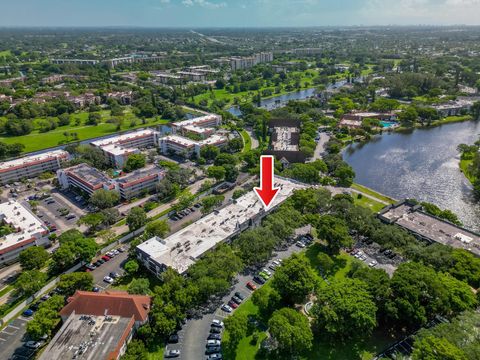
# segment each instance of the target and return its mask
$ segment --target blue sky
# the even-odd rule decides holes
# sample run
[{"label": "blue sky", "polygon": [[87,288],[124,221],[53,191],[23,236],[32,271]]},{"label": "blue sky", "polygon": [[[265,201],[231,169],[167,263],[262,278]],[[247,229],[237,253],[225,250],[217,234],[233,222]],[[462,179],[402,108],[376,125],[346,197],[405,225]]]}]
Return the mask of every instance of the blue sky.
[{"label": "blue sky", "polygon": [[157,27],[228,27],[317,26],[348,25],[400,25],[439,24],[444,25],[457,24],[480,25],[480,0],[0,0],[0,26],[134,26]]}]

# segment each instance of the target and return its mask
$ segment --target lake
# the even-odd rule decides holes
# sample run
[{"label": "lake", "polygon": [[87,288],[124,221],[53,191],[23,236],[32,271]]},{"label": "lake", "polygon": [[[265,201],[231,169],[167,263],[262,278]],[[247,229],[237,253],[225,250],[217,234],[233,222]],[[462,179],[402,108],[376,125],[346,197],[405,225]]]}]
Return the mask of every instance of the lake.
[{"label": "lake", "polygon": [[472,194],[472,186],[459,170],[459,154],[456,149],[457,145],[461,143],[473,144],[480,136],[480,122],[470,122],[454,123],[426,129],[419,129],[406,133],[386,133],[365,144],[353,144],[347,147],[343,154],[344,160],[352,166],[356,173],[355,181],[379,192],[398,199],[412,198],[433,203],[442,208],[450,209],[457,214],[466,227],[480,232],[480,205],[474,201]]}]

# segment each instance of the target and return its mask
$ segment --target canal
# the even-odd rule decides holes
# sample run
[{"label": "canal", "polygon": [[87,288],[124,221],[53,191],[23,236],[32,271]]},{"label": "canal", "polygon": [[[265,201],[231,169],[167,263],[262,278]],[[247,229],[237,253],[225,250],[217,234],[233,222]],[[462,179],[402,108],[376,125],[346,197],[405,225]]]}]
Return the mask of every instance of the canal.
[{"label": "canal", "polygon": [[343,154],[344,160],[352,166],[356,173],[356,182],[369,187],[379,192],[398,199],[412,198],[433,203],[442,208],[449,209],[456,213],[465,226],[480,232],[480,206],[473,198],[471,185],[459,170],[459,154],[456,149],[458,144],[463,143],[471,144],[480,137],[480,122],[471,122],[453,123],[427,129],[419,129],[406,133],[389,133],[378,136],[368,143],[362,144],[353,144],[347,147]]}]

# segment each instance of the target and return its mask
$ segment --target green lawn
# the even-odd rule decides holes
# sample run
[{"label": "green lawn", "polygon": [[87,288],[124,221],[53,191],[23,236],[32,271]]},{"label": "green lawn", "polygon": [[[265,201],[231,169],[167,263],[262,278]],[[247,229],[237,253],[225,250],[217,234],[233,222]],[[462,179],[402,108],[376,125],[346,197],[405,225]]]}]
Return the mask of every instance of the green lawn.
[{"label": "green lawn", "polygon": [[[9,137],[11,136],[4,136],[0,137],[0,141],[9,144],[20,143],[26,146],[24,152],[31,152],[66,144],[74,141],[72,136],[67,138],[64,134],[66,132],[72,133],[73,132],[77,134],[79,140],[84,140],[111,134],[118,132],[116,124],[105,122],[111,118],[109,111],[102,111],[102,122],[96,126],[90,125],[85,125],[85,121],[88,116],[88,112],[82,112],[72,115],[73,119],[79,119],[79,125],[75,125],[75,120],[69,125],[60,127],[48,132],[40,133],[38,128],[28,135]],[[145,125],[129,111],[124,116],[124,121],[121,127],[121,131],[131,130],[142,127],[169,123],[169,121],[159,118],[147,119]],[[35,124],[42,119],[33,120]]]},{"label": "green lawn", "polygon": [[242,137],[244,145],[242,152],[246,152],[250,151],[252,146],[252,142],[249,134],[244,130],[243,129],[240,133]]},{"label": "green lawn", "polygon": [[397,201],[385,195],[379,193],[369,188],[359,184],[355,183],[350,187],[357,190],[376,198],[382,201],[387,202],[392,204],[396,202]]},{"label": "green lawn", "polygon": [[369,198],[365,196],[359,198],[359,197],[354,195],[354,198],[355,204],[365,208],[369,208],[372,212],[376,213],[383,209],[386,205],[382,203]]},{"label": "green lawn", "polygon": [[476,177],[469,173],[469,166],[472,164],[473,160],[461,160],[459,165],[461,170],[464,175],[473,185],[474,181],[475,183]]},{"label": "green lawn", "polygon": [[2,50],[4,51],[0,51],[0,57],[5,57],[11,55],[11,51],[9,50]]}]

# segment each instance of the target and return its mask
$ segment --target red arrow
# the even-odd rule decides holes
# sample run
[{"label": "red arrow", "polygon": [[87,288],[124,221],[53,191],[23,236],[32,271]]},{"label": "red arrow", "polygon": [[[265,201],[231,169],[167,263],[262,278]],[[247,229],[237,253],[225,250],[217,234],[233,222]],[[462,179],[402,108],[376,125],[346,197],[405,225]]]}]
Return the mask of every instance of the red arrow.
[{"label": "red arrow", "polygon": [[268,209],[280,189],[273,187],[274,171],[274,157],[270,155],[262,155],[260,163],[260,188],[256,187],[254,189],[259,198],[262,202],[265,208]]}]

